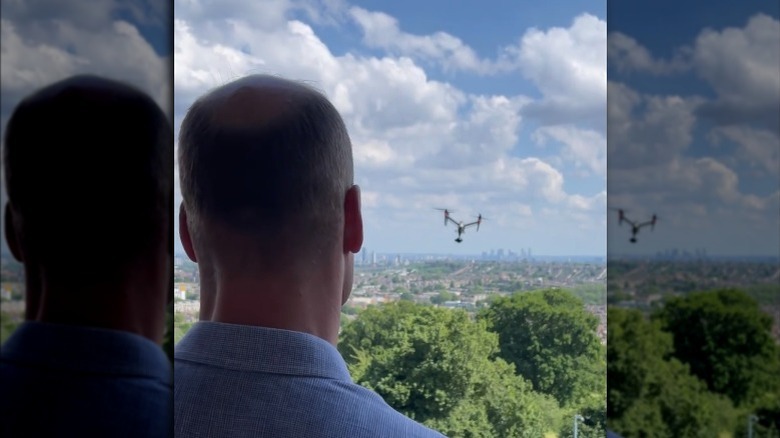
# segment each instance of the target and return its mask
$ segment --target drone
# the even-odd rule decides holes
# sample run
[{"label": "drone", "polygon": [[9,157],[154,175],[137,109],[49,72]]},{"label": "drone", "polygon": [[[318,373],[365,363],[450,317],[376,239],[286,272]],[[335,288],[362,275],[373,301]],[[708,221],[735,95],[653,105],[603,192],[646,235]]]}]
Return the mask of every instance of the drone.
[{"label": "drone", "polygon": [[632,229],[632,235],[629,240],[632,244],[637,242],[636,236],[640,230],[644,226],[651,226],[651,230],[653,230],[657,220],[656,214],[653,214],[651,220],[639,223],[638,223],[627,218],[623,209],[611,209],[613,210],[617,210],[619,215],[619,225],[621,225],[624,221],[631,225]]},{"label": "drone", "polygon": [[461,236],[465,231],[467,227],[476,225],[478,231],[482,220],[487,219],[482,217],[481,212],[475,222],[468,223],[464,223],[461,221],[457,221],[453,219],[450,215],[451,212],[447,209],[443,209],[437,208],[436,210],[444,211],[444,225],[447,225],[448,221],[452,223],[457,226],[458,237],[454,240],[459,243],[463,240]]}]

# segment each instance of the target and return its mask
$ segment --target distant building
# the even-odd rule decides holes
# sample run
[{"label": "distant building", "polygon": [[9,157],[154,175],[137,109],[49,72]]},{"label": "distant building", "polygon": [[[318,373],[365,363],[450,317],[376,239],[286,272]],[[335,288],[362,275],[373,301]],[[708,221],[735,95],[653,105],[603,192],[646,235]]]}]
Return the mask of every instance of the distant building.
[{"label": "distant building", "polygon": [[180,283],[174,286],[174,300],[186,300],[187,296],[186,297],[186,292],[187,292],[185,284]]},{"label": "distant building", "polygon": [[442,307],[451,308],[457,308],[469,310],[473,310],[476,308],[474,304],[469,302],[455,301],[445,301],[442,305]]}]

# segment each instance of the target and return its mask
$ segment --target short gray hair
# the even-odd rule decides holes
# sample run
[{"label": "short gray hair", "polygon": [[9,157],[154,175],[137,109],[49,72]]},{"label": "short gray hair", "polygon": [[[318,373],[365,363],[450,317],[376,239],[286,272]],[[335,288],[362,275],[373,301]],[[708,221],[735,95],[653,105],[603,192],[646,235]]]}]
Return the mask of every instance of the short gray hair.
[{"label": "short gray hair", "polygon": [[[182,196],[188,215],[198,222],[200,217],[216,221],[236,231],[250,235],[272,245],[282,233],[286,242],[293,238],[303,242],[331,240],[335,226],[342,220],[344,196],[353,181],[353,166],[351,144],[346,127],[337,110],[322,93],[305,84],[267,75],[251,75],[219,87],[196,101],[187,112],[180,129],[178,153]],[[264,84],[270,84],[269,91],[283,94],[285,108],[273,111],[273,116],[248,116],[257,119],[250,123],[225,123],[223,112],[230,99],[240,99],[241,92],[255,88],[265,89]],[[258,114],[263,111],[258,104]]]}]

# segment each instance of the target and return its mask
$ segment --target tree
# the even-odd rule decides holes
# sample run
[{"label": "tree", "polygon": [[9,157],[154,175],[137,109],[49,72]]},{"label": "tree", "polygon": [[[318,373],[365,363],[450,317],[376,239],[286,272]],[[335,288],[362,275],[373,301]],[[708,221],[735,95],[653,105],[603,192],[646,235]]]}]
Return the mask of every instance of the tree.
[{"label": "tree", "polygon": [[736,414],[731,403],[727,398],[708,392],[705,384],[690,373],[687,366],[673,357],[666,359],[673,349],[671,335],[662,331],[659,322],[647,320],[639,311],[609,307],[607,316],[608,326],[607,357],[608,391],[607,415],[609,428],[625,436],[662,437],[709,437],[733,430]]},{"label": "tree", "polygon": [[18,327],[20,324],[20,322],[16,321],[12,314],[4,311],[0,311],[0,343],[4,343]]},{"label": "tree", "polygon": [[757,302],[744,292],[732,289],[724,289],[705,292],[692,293],[683,297],[672,297],[654,316],[672,336],[674,348],[673,355],[690,366],[691,372],[705,382],[710,390],[727,396],[738,406],[750,406],[767,394],[780,394],[780,350],[771,335],[772,318],[760,310]]},{"label": "tree", "polygon": [[499,335],[500,350],[499,357],[515,365],[518,374],[532,382],[534,390],[554,396],[561,405],[575,404],[594,393],[603,399],[605,380],[604,349],[597,335],[598,318],[586,311],[581,300],[566,291],[556,289],[514,294],[509,297],[499,297],[486,309],[480,311],[479,318],[487,322],[489,328]]},{"label": "tree", "polygon": [[574,437],[573,430],[574,416],[578,415],[582,416],[582,420],[578,424],[578,438],[601,437],[606,436],[606,400],[602,400],[599,404],[587,407],[583,407],[567,411],[564,417],[565,420],[558,436],[562,438]]},{"label": "tree", "polygon": [[408,290],[404,287],[399,285],[393,288],[393,293],[397,293],[397,294],[401,295],[405,293],[408,293]]},{"label": "tree", "polygon": [[405,300],[366,309],[342,331],[338,348],[348,365],[354,381],[378,393],[392,407],[408,416],[450,436],[477,437],[509,437],[542,436],[545,431],[555,430],[548,417],[555,409],[555,401],[533,392],[529,383],[514,375],[512,366],[502,360],[490,360],[498,350],[498,336],[487,331],[484,322],[472,322],[464,311],[416,305]]},{"label": "tree", "polygon": [[431,302],[434,304],[442,304],[447,301],[451,301],[458,297],[454,294],[454,293],[442,290],[438,295],[431,297]]},{"label": "tree", "polygon": [[346,304],[342,306],[341,312],[347,315],[354,315],[358,313],[359,309],[358,307],[352,305]]}]

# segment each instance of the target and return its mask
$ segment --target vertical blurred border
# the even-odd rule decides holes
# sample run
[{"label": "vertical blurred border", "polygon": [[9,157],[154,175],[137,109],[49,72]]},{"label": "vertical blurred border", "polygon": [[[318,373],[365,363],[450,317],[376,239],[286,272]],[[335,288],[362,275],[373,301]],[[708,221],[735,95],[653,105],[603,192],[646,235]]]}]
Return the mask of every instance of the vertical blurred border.
[{"label": "vertical blurred border", "polygon": [[[139,0],[3,0],[0,12],[1,46],[0,67],[0,135],[4,140],[6,123],[16,105],[22,98],[40,87],[76,74],[88,73],[128,82],[149,93],[163,109],[173,124],[173,1]],[[24,305],[24,275],[22,266],[10,255],[4,233],[0,243],[0,341],[5,341],[23,319]],[[172,303],[168,313],[168,329],[163,347],[172,359]],[[0,202],[4,209],[7,199],[4,176],[0,169]],[[0,215],[0,228],[5,229],[4,215]],[[173,279],[171,265],[171,292]]]},{"label": "vertical blurred border", "polygon": [[656,1],[624,2],[608,1],[607,237],[608,428],[623,437],[650,436],[780,436],[780,1]]}]

